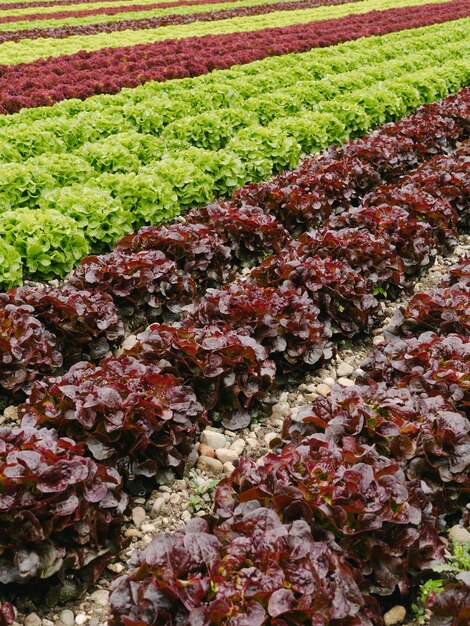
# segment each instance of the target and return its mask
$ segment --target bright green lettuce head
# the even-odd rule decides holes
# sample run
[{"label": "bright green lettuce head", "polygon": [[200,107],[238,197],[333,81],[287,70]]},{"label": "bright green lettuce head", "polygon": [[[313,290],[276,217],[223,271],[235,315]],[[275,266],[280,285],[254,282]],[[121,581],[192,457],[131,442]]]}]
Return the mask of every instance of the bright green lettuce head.
[{"label": "bright green lettuce head", "polygon": [[19,253],[15,248],[0,237],[0,288],[4,290],[17,285],[21,284],[23,271],[21,258]]},{"label": "bright green lettuce head", "polygon": [[25,273],[38,278],[47,280],[63,276],[71,270],[78,261],[89,253],[89,245],[76,221],[52,209],[18,209],[14,211],[7,211],[0,215],[0,236],[15,248],[23,260]]}]

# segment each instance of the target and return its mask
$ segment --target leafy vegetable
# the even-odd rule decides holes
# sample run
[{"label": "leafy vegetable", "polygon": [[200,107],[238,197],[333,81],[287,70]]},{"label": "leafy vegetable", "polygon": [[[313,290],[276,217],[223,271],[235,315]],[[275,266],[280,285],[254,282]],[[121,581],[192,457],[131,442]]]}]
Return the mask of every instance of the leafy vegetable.
[{"label": "leafy vegetable", "polygon": [[260,402],[273,386],[275,373],[274,363],[268,359],[268,351],[245,332],[236,330],[229,325],[197,327],[188,322],[179,328],[155,324],[137,336],[138,342],[128,353],[149,363],[155,363],[164,371],[169,371],[192,386],[201,402],[209,412],[211,419],[222,421],[226,428],[238,429],[247,426],[260,409]]},{"label": "leafy vegetable", "polygon": [[350,336],[370,328],[379,306],[377,300],[372,296],[365,280],[345,262],[335,260],[329,257],[323,258],[315,256],[302,255],[295,246],[289,246],[280,255],[268,257],[259,267],[251,271],[251,278],[255,284],[270,287],[281,286],[285,289],[295,289],[307,294],[319,308],[323,317],[330,318],[343,334]]},{"label": "leafy vegetable", "polygon": [[117,471],[83,456],[83,449],[70,439],[59,439],[54,431],[23,426],[14,428],[2,427],[0,431],[0,470],[2,477],[0,540],[0,580],[7,590],[12,585],[27,585],[31,587],[44,581],[43,590],[51,592],[54,583],[75,572],[78,576],[78,585],[96,581],[106,564],[122,546],[121,529],[129,498],[122,491],[121,479]]},{"label": "leafy vegetable", "polygon": [[95,359],[103,356],[124,337],[124,327],[112,298],[105,292],[89,290],[79,290],[67,284],[59,288],[54,288],[47,285],[19,288],[11,291],[7,294],[11,302],[18,306],[27,305],[33,309],[35,315],[57,339],[57,343],[64,358],[68,361],[86,357]]},{"label": "leafy vegetable", "polygon": [[14,392],[22,388],[30,382],[40,373],[45,374],[50,373],[62,365],[62,356],[58,348],[56,337],[34,316],[34,309],[30,306],[12,304],[10,300],[6,294],[0,294],[0,387],[8,392]]},{"label": "leafy vegetable", "polygon": [[17,250],[23,261],[25,271],[30,275],[46,280],[65,275],[88,251],[88,244],[81,232],[79,225],[71,218],[63,215],[55,210],[39,210],[17,209],[13,211],[5,211],[0,216],[0,235]]},{"label": "leafy vegetable", "polygon": [[222,326],[229,324],[235,328],[245,330],[269,351],[270,356],[276,360],[282,370],[287,371],[308,365],[318,365],[325,359],[331,358],[333,349],[328,339],[332,334],[328,322],[321,323],[318,318],[320,311],[306,293],[299,294],[293,289],[264,288],[250,283],[246,284],[240,281],[226,286],[221,290],[209,289],[201,300],[189,309],[187,314],[190,319],[204,325],[214,324]]},{"label": "leafy vegetable", "polygon": [[185,460],[204,420],[204,413],[192,390],[173,376],[163,373],[158,365],[141,363],[132,357],[123,356],[118,358],[111,357],[101,361],[99,366],[82,362],[75,365],[61,377],[45,379],[35,384],[26,403],[19,407],[19,413],[24,425],[52,425],[61,435],[70,437],[85,444],[90,454],[96,459],[119,468],[131,481],[139,476],[153,477],[159,469],[171,467],[180,472],[184,466]]}]

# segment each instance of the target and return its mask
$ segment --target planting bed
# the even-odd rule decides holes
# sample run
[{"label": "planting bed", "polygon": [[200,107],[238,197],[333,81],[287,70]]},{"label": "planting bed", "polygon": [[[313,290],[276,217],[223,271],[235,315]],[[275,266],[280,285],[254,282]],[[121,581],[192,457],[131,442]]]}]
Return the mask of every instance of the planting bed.
[{"label": "planting bed", "polygon": [[470,173],[470,2],[466,0],[262,0],[141,2],[47,0],[6,2],[0,7],[0,409],[0,626],[158,626],[394,626],[461,626],[469,623],[470,605],[469,245]]}]

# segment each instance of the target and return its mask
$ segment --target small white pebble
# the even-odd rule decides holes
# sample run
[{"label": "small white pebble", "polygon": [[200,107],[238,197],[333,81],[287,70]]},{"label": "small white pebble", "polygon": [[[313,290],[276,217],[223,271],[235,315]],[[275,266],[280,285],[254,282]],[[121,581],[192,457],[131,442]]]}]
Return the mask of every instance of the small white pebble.
[{"label": "small white pebble", "polygon": [[354,386],[354,381],[351,380],[351,379],[343,377],[342,377],[337,380],[337,382],[338,384],[344,387]]},{"label": "small white pebble", "polygon": [[316,386],[316,392],[325,397],[331,394],[331,388],[327,385],[323,383],[320,383],[320,384]]}]

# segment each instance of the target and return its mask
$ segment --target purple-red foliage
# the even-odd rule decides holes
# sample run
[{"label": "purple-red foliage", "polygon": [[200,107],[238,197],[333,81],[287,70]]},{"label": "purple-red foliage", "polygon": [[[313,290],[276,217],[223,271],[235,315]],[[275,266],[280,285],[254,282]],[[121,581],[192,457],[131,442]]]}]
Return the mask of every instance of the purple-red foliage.
[{"label": "purple-red foliage", "polygon": [[168,226],[150,226],[142,228],[139,232],[128,235],[121,240],[116,246],[116,250],[128,253],[133,253],[145,250],[157,250],[163,252],[167,258],[174,261],[180,269],[186,272],[197,281],[198,286],[204,288],[211,285],[219,285],[224,281],[230,279],[234,271],[232,261],[232,250],[223,233],[218,233],[212,225],[193,223],[176,223]]},{"label": "purple-red foliage", "polygon": [[140,362],[129,356],[107,358],[98,366],[84,362],[78,363],[61,377],[45,379],[33,385],[28,401],[19,407],[19,414],[23,424],[52,426],[62,435],[83,443],[94,458],[117,467],[131,479],[137,476],[153,477],[158,470],[170,467],[180,472],[204,421],[204,412],[192,389],[170,374],[163,374],[157,365]]},{"label": "purple-red foliage", "polygon": [[395,339],[372,352],[361,365],[362,372],[356,381],[360,384],[369,384],[373,381],[382,382],[399,387],[408,387],[417,392],[424,392],[431,396],[440,396],[454,404],[458,411],[467,411],[470,404],[470,341],[468,337],[456,334],[452,334],[442,337],[432,332],[426,332],[415,338]]},{"label": "purple-red foliage", "polygon": [[92,582],[96,581],[108,561],[122,546],[121,529],[128,499],[121,491],[122,481],[117,471],[83,456],[83,448],[70,439],[59,439],[54,431],[26,427],[0,428],[0,474],[2,478],[0,516],[0,580],[3,585],[36,583],[39,579],[64,578],[64,573],[81,569],[80,576]]},{"label": "purple-red foliage", "polygon": [[172,622],[182,626],[210,625],[217,626],[277,626],[309,624],[320,626],[378,626],[383,624],[376,601],[360,592],[361,574],[349,566],[336,543],[317,539],[305,521],[297,520],[290,524],[281,523],[278,514],[253,502],[246,506],[240,506],[232,517],[211,529],[206,520],[194,519],[182,530],[157,535],[145,551],[134,555],[132,562],[133,572],[116,580],[110,597],[111,607],[110,626],[152,626]]},{"label": "purple-red foliage", "polygon": [[29,383],[39,374],[49,374],[62,365],[62,356],[58,348],[57,339],[34,315],[34,309],[29,306],[12,304],[7,294],[0,294],[0,387],[10,392],[15,392]]},{"label": "purple-red foliage", "polygon": [[380,206],[364,207],[353,209],[327,221],[329,228],[341,230],[345,228],[363,228],[368,230],[372,235],[385,238],[393,245],[406,266],[406,275],[415,275],[420,273],[434,262],[435,257],[442,247],[431,225],[418,219],[402,208],[384,204]]},{"label": "purple-red foliage", "polygon": [[234,264],[253,265],[260,261],[269,253],[279,253],[292,239],[282,224],[277,221],[273,216],[258,207],[247,205],[243,203],[239,206],[229,202],[218,203],[214,202],[202,208],[195,209],[188,214],[186,222],[187,226],[204,224],[229,247],[232,258]]},{"label": "purple-red foliage", "polygon": [[328,318],[339,328],[340,332],[350,336],[362,331],[369,331],[378,312],[379,303],[372,295],[366,281],[345,262],[328,258],[301,256],[296,249],[296,245],[292,245],[278,255],[273,255],[252,271],[250,276],[255,284],[268,287],[282,287],[286,289],[294,289],[301,293],[307,293],[320,309],[322,316]]},{"label": "purple-red foliage", "polygon": [[155,363],[161,370],[170,372],[193,387],[200,401],[209,412],[213,421],[221,420],[227,428],[241,428],[247,426],[260,407],[260,403],[273,386],[275,374],[275,367],[273,361],[268,360],[269,351],[245,332],[235,330],[230,325],[197,327],[190,323],[186,323],[180,328],[154,324],[137,336],[138,342],[128,353],[146,362]]},{"label": "purple-red foliage", "polygon": [[120,308],[127,307],[129,316],[142,310],[154,318],[178,312],[183,305],[191,301],[195,293],[194,280],[186,273],[178,268],[175,262],[169,259],[160,251],[144,250],[140,252],[130,253],[115,251],[105,255],[85,257],[80,266],[73,272],[70,283],[78,289],[94,289],[110,294]]},{"label": "purple-red foliage", "polygon": [[303,257],[310,257],[315,256],[323,258],[331,257],[346,262],[367,281],[370,290],[374,293],[387,293],[390,289],[403,287],[405,283],[405,265],[387,236],[371,233],[367,228],[347,228],[335,230],[325,228],[318,231],[305,233],[298,239],[298,252]]},{"label": "purple-red foliage", "polygon": [[215,516],[223,520],[230,517],[240,505],[255,502],[275,510],[285,522],[304,518],[311,527],[319,526],[332,532],[350,560],[369,578],[370,589],[377,593],[389,594],[398,586],[403,593],[408,589],[411,569],[424,566],[427,562],[442,555],[443,547],[432,517],[428,520],[431,507],[429,499],[421,490],[419,481],[409,481],[396,461],[380,455],[370,446],[359,443],[354,437],[344,436],[340,446],[322,434],[315,434],[296,444],[287,445],[279,454],[268,454],[260,466],[250,459],[242,459],[231,477],[221,483],[216,491]]},{"label": "purple-red foliage", "polygon": [[298,443],[303,437],[316,433],[322,433],[340,445],[344,437],[353,437],[363,444],[373,445],[379,453],[397,461],[408,478],[417,478],[428,483],[436,514],[447,513],[461,504],[461,497],[467,495],[470,488],[469,470],[470,466],[470,424],[466,418],[440,396],[431,397],[417,394],[408,388],[389,388],[383,383],[373,383],[369,385],[335,389],[328,398],[318,398],[311,404],[300,407],[299,411],[286,419],[283,431],[284,439]]},{"label": "purple-red foliage", "polygon": [[299,294],[294,290],[260,287],[254,284],[240,281],[225,286],[221,289],[209,289],[201,300],[189,308],[188,317],[199,325],[208,325],[213,324],[223,326],[229,324],[235,328],[245,330],[269,351],[271,358],[275,359],[282,371],[286,372],[310,365],[319,366],[325,359],[329,360],[333,354],[333,348],[329,340],[331,330],[328,321],[323,322],[319,321],[319,309],[306,293]]},{"label": "purple-red foliage", "polygon": [[93,359],[101,358],[113,347],[123,339],[124,333],[124,327],[112,298],[109,294],[100,291],[87,289],[80,290],[68,285],[56,288],[46,285],[15,288],[9,291],[8,296],[11,302],[18,306],[27,305],[33,308],[34,314],[58,339],[58,343],[63,356],[67,360],[76,360],[87,356]]},{"label": "purple-red foliage", "polygon": [[454,333],[470,337],[470,287],[456,283],[450,287],[443,287],[437,288],[429,293],[422,292],[414,295],[406,307],[402,305],[395,313],[386,332],[399,336],[405,337],[416,336],[423,332],[432,331],[443,336]]}]

